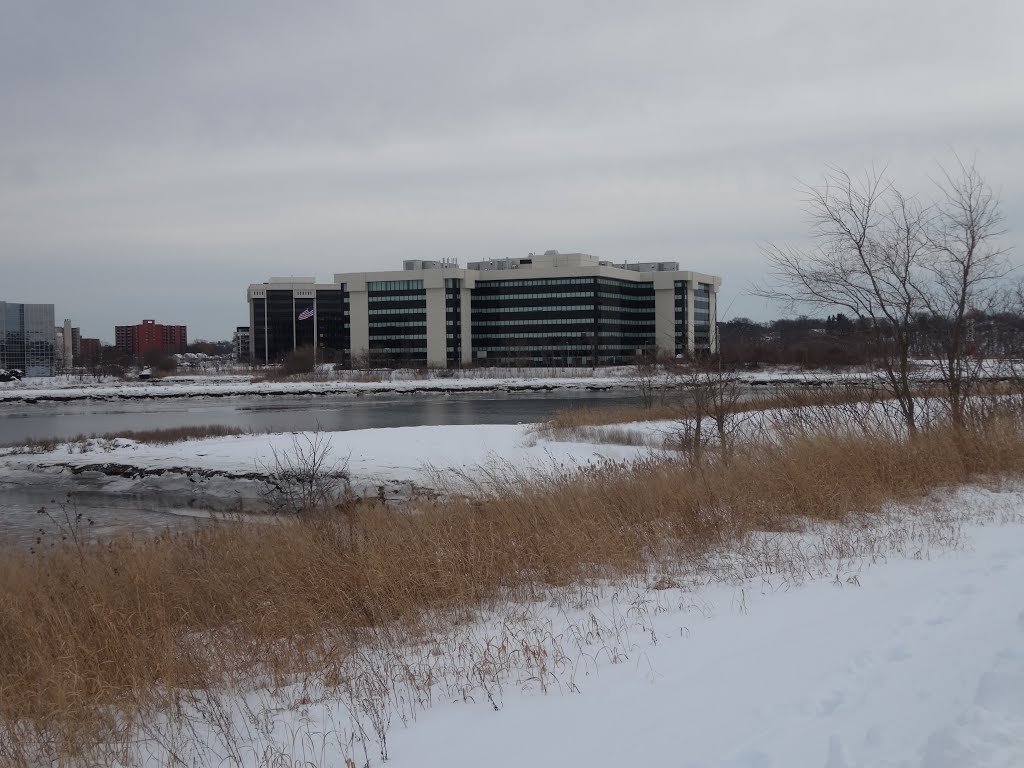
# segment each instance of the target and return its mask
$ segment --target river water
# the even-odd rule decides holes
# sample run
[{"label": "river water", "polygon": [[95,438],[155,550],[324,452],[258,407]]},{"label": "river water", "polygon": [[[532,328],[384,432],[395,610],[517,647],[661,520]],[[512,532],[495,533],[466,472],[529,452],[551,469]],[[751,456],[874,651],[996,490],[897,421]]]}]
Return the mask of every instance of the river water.
[{"label": "river water", "polygon": [[[547,393],[509,393],[499,392],[444,394],[301,396],[244,396],[212,400],[189,398],[169,400],[0,404],[0,446],[19,445],[32,438],[60,438],[182,426],[227,425],[257,432],[323,429],[329,431],[428,425],[510,424],[544,421],[561,408],[640,404],[637,394],[619,391],[559,391]],[[168,527],[179,531],[201,523],[202,516],[156,492],[112,493],[103,487],[92,487],[88,478],[78,477],[70,497],[66,487],[55,487],[51,478],[39,478],[39,482],[13,481],[0,479],[0,545],[43,548],[69,534],[77,519],[81,532],[92,539],[121,533],[154,534]]]},{"label": "river water", "polygon": [[104,402],[82,401],[29,404],[20,403],[0,404],[0,446],[20,445],[30,438],[69,438],[131,430],[144,430],[184,426],[225,425],[260,432],[322,429],[328,431],[430,425],[503,424],[529,423],[545,420],[560,408],[640,404],[637,394],[612,391],[559,391],[548,393],[512,393],[498,392],[446,394],[421,393],[411,394],[311,396],[248,396],[207,400],[200,398]]}]

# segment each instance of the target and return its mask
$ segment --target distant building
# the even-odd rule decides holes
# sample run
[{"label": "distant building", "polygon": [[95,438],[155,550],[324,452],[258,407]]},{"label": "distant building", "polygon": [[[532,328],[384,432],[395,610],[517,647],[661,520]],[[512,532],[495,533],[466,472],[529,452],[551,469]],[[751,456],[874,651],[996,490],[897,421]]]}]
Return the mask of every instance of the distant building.
[{"label": "distant building", "polygon": [[55,351],[58,369],[67,370],[80,363],[81,353],[81,344],[80,328],[72,327],[70,319],[65,319],[63,325],[55,327]]},{"label": "distant building", "polygon": [[153,319],[145,319],[141,324],[126,326],[115,326],[115,346],[122,354],[134,357],[141,357],[152,349],[170,354],[186,352],[187,343],[187,326],[157,324]]},{"label": "distant building", "polygon": [[543,254],[472,262],[463,270],[453,261],[406,260],[402,271],[336,274],[332,283],[317,284],[314,278],[275,278],[248,286],[251,360],[271,364],[299,347],[314,347],[319,360],[346,363],[456,368],[467,364],[587,366],[629,363],[640,356],[688,357],[717,351],[716,303],[721,277],[681,270],[677,262],[611,263],[588,254],[548,251]]},{"label": "distant building", "polygon": [[80,365],[90,365],[99,362],[101,355],[101,343],[99,338],[80,338],[80,353],[76,360]]},{"label": "distant building", "polygon": [[233,349],[236,360],[241,361],[249,361],[250,357],[250,326],[238,326],[233,335]]},{"label": "distant building", "polygon": [[0,302],[0,368],[23,370],[26,376],[55,376],[57,369],[56,341],[54,331],[55,325],[53,304],[28,304]]}]

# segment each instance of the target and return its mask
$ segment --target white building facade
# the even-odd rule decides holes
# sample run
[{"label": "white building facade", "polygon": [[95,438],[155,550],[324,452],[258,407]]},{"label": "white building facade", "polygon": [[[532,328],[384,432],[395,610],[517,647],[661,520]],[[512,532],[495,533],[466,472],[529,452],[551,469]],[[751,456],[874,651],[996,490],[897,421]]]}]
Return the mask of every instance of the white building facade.
[{"label": "white building facade", "polygon": [[575,366],[631,363],[639,356],[688,357],[717,351],[716,308],[720,277],[680,269],[675,261],[615,265],[588,254],[551,251],[538,255],[470,262],[465,270],[452,261],[407,260],[402,271],[338,273],[332,283],[317,284],[313,278],[277,278],[249,286],[251,360],[267,364],[300,347],[314,344],[322,360],[351,365],[456,368],[472,365]]}]

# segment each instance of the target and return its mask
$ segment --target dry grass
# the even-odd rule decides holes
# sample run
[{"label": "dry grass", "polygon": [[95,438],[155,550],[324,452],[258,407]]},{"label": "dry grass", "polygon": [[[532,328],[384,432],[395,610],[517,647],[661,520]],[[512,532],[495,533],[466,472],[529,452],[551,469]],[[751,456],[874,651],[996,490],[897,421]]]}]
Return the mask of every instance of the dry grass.
[{"label": "dry grass", "polygon": [[314,382],[322,382],[328,380],[328,375],[314,372],[288,372],[277,369],[265,369],[251,376],[251,383],[270,383],[293,382],[307,383]]},{"label": "dry grass", "polygon": [[[677,389],[665,393],[666,402],[655,402],[649,407],[633,405],[600,408],[586,407],[560,409],[540,428],[556,435],[560,432],[569,432],[584,427],[600,426],[644,421],[667,420],[673,421],[694,418],[697,409],[688,402],[685,389]],[[845,386],[841,388],[791,389],[778,389],[770,392],[752,391],[749,397],[732,404],[730,411],[735,413],[806,407],[832,407],[861,402],[875,402],[885,395],[881,392],[869,386]]]},{"label": "dry grass", "polygon": [[144,430],[127,430],[88,436],[83,434],[70,438],[31,438],[15,449],[30,453],[39,453],[52,451],[65,444],[72,446],[86,446],[91,441],[109,441],[120,438],[148,444],[167,444],[213,437],[231,436],[252,433],[248,429],[226,425],[198,425]]},{"label": "dry grass", "polygon": [[[437,652],[444,663],[458,671],[460,646],[452,640],[480,610],[534,601],[570,584],[583,588],[607,579],[674,579],[707,572],[714,554],[727,551],[757,531],[798,530],[811,521],[848,521],[852,512],[869,516],[891,502],[914,500],[934,489],[965,483],[980,476],[1024,473],[1024,432],[1016,417],[994,416],[979,430],[967,432],[935,427],[909,443],[884,434],[796,436],[771,445],[737,449],[729,458],[695,466],[653,458],[625,468],[610,464],[542,475],[493,466],[482,479],[487,495],[425,502],[400,512],[370,503],[357,503],[278,524],[222,526],[149,540],[124,539],[93,547],[67,548],[41,556],[10,553],[0,563],[0,761],[27,765],[34,754],[57,760],[90,753],[100,743],[125,742],[157,713],[180,710],[182,692],[278,687],[313,673],[326,688],[344,689],[368,707],[376,731],[388,686],[373,695],[352,693],[352,665],[376,653],[395,661],[416,637]],[[433,671],[411,687],[429,702]]]}]

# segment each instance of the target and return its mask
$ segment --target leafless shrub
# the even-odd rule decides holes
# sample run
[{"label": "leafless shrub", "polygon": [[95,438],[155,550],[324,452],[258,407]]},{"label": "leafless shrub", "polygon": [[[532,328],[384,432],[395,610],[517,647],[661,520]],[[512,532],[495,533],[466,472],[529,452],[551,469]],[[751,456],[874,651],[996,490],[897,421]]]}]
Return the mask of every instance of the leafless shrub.
[{"label": "leafless shrub", "polygon": [[332,456],[330,435],[318,429],[316,431],[292,434],[290,450],[279,450],[271,444],[271,459],[257,464],[264,476],[263,498],[275,512],[298,513],[329,510],[351,499],[352,495],[347,457],[339,458]]}]

